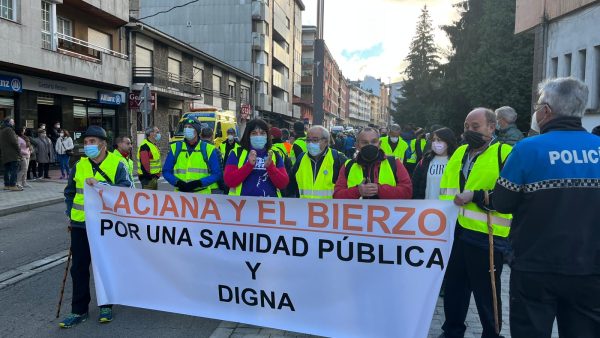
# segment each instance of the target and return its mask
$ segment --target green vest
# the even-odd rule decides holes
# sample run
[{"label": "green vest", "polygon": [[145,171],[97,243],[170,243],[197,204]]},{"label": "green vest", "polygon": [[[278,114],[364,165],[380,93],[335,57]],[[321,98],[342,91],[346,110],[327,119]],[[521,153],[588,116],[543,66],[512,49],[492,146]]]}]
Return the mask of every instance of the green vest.
[{"label": "green vest", "polygon": [[[226,140],[222,142],[219,147],[222,158],[223,159],[227,159],[227,158],[229,154],[225,154],[226,147],[227,143],[227,140]],[[235,142],[234,145],[234,146],[231,150],[230,148],[230,152],[233,151],[235,152],[240,147],[239,143]]]},{"label": "green vest", "polygon": [[[94,178],[102,182],[106,182],[106,180],[98,171],[94,174],[92,165],[89,158],[83,157],[76,163],[76,171],[74,179],[76,190],[76,194],[74,198],[70,216],[71,220],[77,222],[85,222],[84,201],[84,190],[85,180],[88,178]],[[113,182],[107,182],[114,184],[119,163],[121,163],[120,159],[112,153],[108,152],[106,158],[100,163],[99,167],[108,177]]]},{"label": "green vest", "polygon": [[[416,164],[418,159],[417,154],[418,156],[416,144],[417,139],[412,139],[409,146],[410,148],[410,156],[405,163]],[[424,139],[420,139],[421,157],[425,148],[426,142]]]},{"label": "green vest", "polygon": [[284,144],[282,143],[276,143],[272,144],[272,150],[280,152],[279,153],[283,160],[284,159],[290,156],[287,152],[287,150]]},{"label": "green vest", "polygon": [[[499,149],[501,143],[496,143],[487,148],[484,152],[479,155],[475,161],[465,185],[464,190],[493,190],[500,173],[499,163],[499,157],[503,163],[513,148],[508,145],[504,145]],[[446,200],[453,201],[456,194],[460,193],[460,176],[462,175],[463,159],[466,155],[467,145],[463,145],[457,149],[449,160],[442,177],[440,185],[440,200]],[[458,217],[458,223],[463,227],[467,229],[488,234],[487,217],[487,211],[480,209],[475,203],[471,202],[461,207]],[[491,214],[493,231],[493,235],[503,237],[509,236],[512,214],[504,214],[494,211]]]},{"label": "green vest", "polygon": [[400,137],[398,139],[398,143],[396,147],[393,152],[390,143],[389,136],[385,136],[380,139],[380,147],[384,152],[386,156],[393,156],[403,162],[406,151],[409,147],[407,143]]},{"label": "green vest", "polygon": [[141,171],[142,166],[140,158],[140,153],[141,147],[145,144],[149,146],[152,155],[152,159],[150,159],[150,174],[156,174],[160,173],[162,169],[160,156],[160,152],[156,145],[146,139],[139,145],[137,153],[138,169],[138,174],[143,174],[142,169]]},{"label": "green vest", "polygon": [[[388,158],[387,158],[381,162],[379,171],[378,184],[385,185],[396,186],[396,173],[394,173],[390,164]],[[353,162],[348,172],[346,173],[347,177],[347,183],[348,189],[362,184],[364,179],[363,167],[355,162]]]},{"label": "green vest", "polygon": [[[294,141],[293,145],[297,145],[301,148],[303,152],[307,152],[306,137],[300,137]],[[294,148],[292,145],[292,149],[290,154],[290,158],[292,162],[292,166],[296,162],[297,158],[300,154],[296,154],[294,150]]]},{"label": "green vest", "polygon": [[[174,172],[174,176],[179,180],[186,182],[195,181],[210,176],[208,161],[215,148],[212,144],[199,140],[190,154],[188,152],[187,143],[183,140],[170,143],[171,151],[174,157],[177,155],[175,159]],[[213,189],[218,189],[218,185],[214,183],[209,186],[196,192],[200,194],[210,194]],[[206,144],[206,152],[207,158],[204,158],[201,150],[202,144]],[[178,155],[177,153],[177,149],[179,143],[181,147]],[[175,191],[179,191],[179,189],[175,187]]]},{"label": "green vest", "polygon": [[302,158],[295,176],[298,186],[300,198],[311,199],[332,199],[335,185],[333,181],[334,167],[334,160],[332,151],[329,147],[318,172],[315,180],[312,161],[306,153]]},{"label": "green vest", "polygon": [[130,158],[126,158],[117,150],[119,149],[115,149],[113,152],[114,155],[118,157],[121,161],[121,162],[125,164],[128,170],[129,175],[131,182],[134,182],[133,173],[133,162]]},{"label": "green vest", "polygon": [[[237,157],[239,154],[238,161],[238,169],[242,167],[246,163],[246,159],[249,152],[245,149],[241,148],[241,154],[239,150],[235,153]],[[241,183],[241,184],[236,187],[230,187],[229,194],[229,195],[236,196],[240,196],[242,191],[242,189],[244,182]],[[274,153],[273,151],[272,160],[275,165],[277,163],[277,159],[275,151]],[[279,189],[277,189],[277,193],[278,197],[281,197],[281,193],[280,193]]]}]

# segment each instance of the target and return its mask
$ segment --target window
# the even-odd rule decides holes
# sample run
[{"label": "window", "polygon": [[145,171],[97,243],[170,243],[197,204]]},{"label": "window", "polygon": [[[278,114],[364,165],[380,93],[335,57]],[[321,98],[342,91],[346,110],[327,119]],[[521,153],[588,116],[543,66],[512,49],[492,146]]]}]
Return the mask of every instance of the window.
[{"label": "window", "polygon": [[572,66],[571,68],[572,62],[572,54],[570,53],[565,55],[565,63],[564,76],[568,77],[569,76],[572,74]]},{"label": "window", "polygon": [[172,58],[168,58],[168,81],[171,82],[179,83],[180,81],[181,69],[181,62],[178,60]]},{"label": "window", "polygon": [[6,19],[16,21],[16,0],[0,0],[0,17]]},{"label": "window", "polygon": [[241,101],[245,103],[249,102],[249,87],[242,86],[241,85],[240,90]]},{"label": "window", "polygon": [[194,83],[194,87],[197,88],[202,88],[203,76],[203,69],[198,67],[193,67],[193,76],[192,76]]},{"label": "window", "polygon": [[221,89],[221,77],[213,74],[212,79],[212,88],[213,92],[218,93],[220,93]]},{"label": "window", "polygon": [[51,6],[49,2],[42,1],[41,5],[42,15],[42,47],[46,49],[51,49],[51,35],[52,37],[50,22],[50,18]]},{"label": "window", "polygon": [[110,35],[88,27],[88,41],[90,44],[107,50],[111,50],[112,43],[111,42],[111,35]]},{"label": "window", "polygon": [[551,64],[550,77],[552,78],[556,78],[558,73],[558,57],[555,57],[551,59]]},{"label": "window", "polygon": [[152,58],[153,52],[150,50],[145,48],[138,45],[136,45],[135,50],[135,67],[151,67],[153,66],[153,62]]},{"label": "window", "polygon": [[229,97],[231,98],[235,98],[235,82],[231,81],[229,81],[228,90],[229,88]]},{"label": "window", "polygon": [[586,50],[584,49],[579,51],[579,76],[580,80],[585,82],[586,72],[586,63],[587,59]]},{"label": "window", "polygon": [[290,21],[288,17],[286,17],[286,27],[289,28],[290,28]]},{"label": "window", "polygon": [[72,22],[66,18],[58,17],[57,20],[57,32],[63,34],[67,36],[73,36],[72,27]]}]

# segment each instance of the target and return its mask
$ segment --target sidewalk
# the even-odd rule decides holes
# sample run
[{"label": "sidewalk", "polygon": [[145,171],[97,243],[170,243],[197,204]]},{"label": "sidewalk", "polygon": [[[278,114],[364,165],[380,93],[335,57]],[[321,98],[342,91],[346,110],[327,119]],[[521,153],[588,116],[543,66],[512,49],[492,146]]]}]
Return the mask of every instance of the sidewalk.
[{"label": "sidewalk", "polygon": [[60,170],[52,170],[48,173],[51,179],[47,179],[31,181],[27,181],[32,187],[23,189],[25,190],[16,192],[4,190],[0,190],[0,216],[21,212],[44,206],[62,202],[64,201],[63,191],[67,181],[65,180],[59,180],[60,174]]}]

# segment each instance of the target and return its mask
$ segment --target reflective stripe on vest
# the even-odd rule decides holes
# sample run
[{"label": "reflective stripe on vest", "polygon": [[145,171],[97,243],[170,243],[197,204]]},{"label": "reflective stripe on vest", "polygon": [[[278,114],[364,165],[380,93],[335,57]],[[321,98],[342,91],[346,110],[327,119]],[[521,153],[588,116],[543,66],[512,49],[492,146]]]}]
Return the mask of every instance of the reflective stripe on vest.
[{"label": "reflective stripe on vest", "polygon": [[[188,152],[188,144],[184,141],[178,141],[171,144],[171,152],[174,157],[177,152],[178,143],[181,146],[178,157],[174,159],[175,163],[173,169],[175,177],[179,180],[186,182],[196,181],[206,177],[210,176],[210,171],[208,167],[208,159],[205,159],[200,148],[204,143],[206,146],[206,154],[209,159],[215,148],[212,144],[202,141],[198,141],[190,155]],[[210,186],[195,192],[201,194],[210,194],[213,188],[213,185]],[[175,187],[175,191],[179,191],[179,189]]]},{"label": "reflective stripe on vest", "polygon": [[155,145],[146,138],[140,145],[138,149],[137,155],[138,167],[138,174],[143,174],[142,169],[141,171],[142,166],[140,156],[141,147],[147,144],[153,157],[150,160],[150,174],[156,174],[160,173],[162,169],[160,156],[160,152],[156,145]]},{"label": "reflective stripe on vest", "polygon": [[[84,190],[85,180],[88,178],[94,178],[102,182],[106,182],[103,176],[97,172],[94,174],[92,165],[87,157],[83,157],[76,163],[76,171],[74,179],[76,187],[76,194],[74,198],[70,216],[72,221],[81,222],[85,222],[84,201]],[[106,157],[100,164],[100,168],[110,179],[113,183],[115,180],[116,174],[119,163],[121,163],[120,159],[112,153],[108,152]]]},{"label": "reflective stripe on vest", "polygon": [[295,177],[298,185],[300,198],[311,199],[332,199],[335,185],[333,181],[334,160],[331,148],[329,148],[320,167],[315,179],[313,163],[307,153],[302,158]]},{"label": "reflective stripe on vest", "polygon": [[[499,176],[498,152],[500,144],[498,143],[492,145],[477,157],[465,185],[464,190],[474,191],[479,190],[492,190]],[[462,165],[467,147],[467,145],[463,145],[456,150],[450,159],[446,167],[440,183],[440,200],[453,200],[456,194],[460,193],[460,175],[462,175]],[[471,202],[463,206],[459,212],[458,223],[464,228],[474,231],[488,234],[487,217],[487,212],[479,208],[475,203]],[[493,233],[496,236],[505,237],[509,236],[512,214],[504,214],[495,211],[491,212]],[[512,148],[507,145],[503,145],[501,149],[502,153],[501,155],[503,162]]]},{"label": "reflective stripe on vest", "polygon": [[[373,183],[377,183],[381,185],[385,185],[396,186],[396,176],[387,158],[381,162],[379,172],[379,177],[377,178],[377,182],[371,182]],[[353,163],[350,169],[348,176],[347,187],[351,188],[363,183],[364,178],[362,166],[358,165],[357,163]]]},{"label": "reflective stripe on vest", "polygon": [[[412,139],[409,146],[410,148],[410,158],[407,159],[406,163],[415,164],[417,163],[417,156],[416,139]],[[425,143],[426,143],[424,139],[420,139],[422,140],[419,140],[421,149],[421,154],[422,154],[425,147]]]},{"label": "reflective stripe on vest", "polygon": [[404,159],[406,151],[409,146],[402,138],[398,137],[398,143],[396,147],[393,152],[390,143],[389,136],[385,136],[380,139],[380,147],[384,152],[386,156],[393,156],[398,159],[402,162]]},{"label": "reflective stripe on vest", "polygon": [[[227,194],[234,196],[241,196],[241,194],[244,182],[241,183],[241,184],[236,187],[230,187],[229,193]],[[243,149],[238,160],[238,169],[242,167],[246,162],[246,160],[248,152],[246,149]],[[275,152],[273,152],[272,159],[273,163],[276,164],[277,160]],[[281,194],[278,188],[277,191],[277,196],[281,198]],[[237,152],[236,155],[237,157]]]},{"label": "reflective stripe on vest", "polygon": [[[294,141],[293,145],[298,145],[302,150],[302,152],[307,152],[306,137],[300,137]],[[292,149],[290,153],[290,158],[292,162],[292,165],[294,165],[297,159],[297,157],[301,154],[296,154],[294,150],[294,148],[292,145]]]}]

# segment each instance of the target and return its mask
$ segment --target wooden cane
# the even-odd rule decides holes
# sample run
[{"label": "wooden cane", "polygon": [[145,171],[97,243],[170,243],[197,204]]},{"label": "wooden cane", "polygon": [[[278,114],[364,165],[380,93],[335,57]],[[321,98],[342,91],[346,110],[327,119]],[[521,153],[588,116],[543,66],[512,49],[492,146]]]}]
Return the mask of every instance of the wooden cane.
[{"label": "wooden cane", "polygon": [[70,250],[69,250],[66,267],[62,283],[58,305],[56,316],[56,318],[59,318],[64,292],[65,287],[69,269],[72,254]]},{"label": "wooden cane", "polygon": [[[493,309],[494,315],[495,331],[497,335],[499,335],[500,329],[499,324],[498,303],[496,291],[495,275],[494,256],[494,244],[493,233],[492,216],[491,211],[488,210],[486,213],[487,219],[488,234],[489,246],[489,259],[490,273],[491,283],[493,298]],[[485,201],[486,205],[489,205],[489,195],[487,191],[485,193]]]}]

